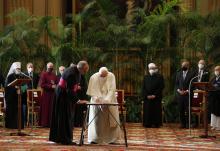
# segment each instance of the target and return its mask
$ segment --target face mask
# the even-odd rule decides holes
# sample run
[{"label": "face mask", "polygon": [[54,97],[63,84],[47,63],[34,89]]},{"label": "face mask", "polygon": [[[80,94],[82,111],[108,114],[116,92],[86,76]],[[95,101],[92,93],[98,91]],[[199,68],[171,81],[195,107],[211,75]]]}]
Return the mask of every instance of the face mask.
[{"label": "face mask", "polygon": [[62,75],[64,71],[60,71],[61,76]]},{"label": "face mask", "polygon": [[201,69],[205,68],[204,67],[204,65],[202,64],[198,64],[198,68]]},{"label": "face mask", "polygon": [[19,69],[15,69],[15,74],[20,74],[21,72],[21,70]]},{"label": "face mask", "polygon": [[215,71],[215,76],[219,76],[219,71]]},{"label": "face mask", "polygon": [[150,75],[152,75],[156,72],[152,69],[149,70]]},{"label": "face mask", "polygon": [[52,72],[53,70],[53,68],[47,68],[48,73],[49,72]]},{"label": "face mask", "polygon": [[183,71],[186,71],[188,68],[184,66],[182,68]]},{"label": "face mask", "polygon": [[33,68],[31,67],[29,68],[28,69],[28,73],[29,73],[33,72]]}]

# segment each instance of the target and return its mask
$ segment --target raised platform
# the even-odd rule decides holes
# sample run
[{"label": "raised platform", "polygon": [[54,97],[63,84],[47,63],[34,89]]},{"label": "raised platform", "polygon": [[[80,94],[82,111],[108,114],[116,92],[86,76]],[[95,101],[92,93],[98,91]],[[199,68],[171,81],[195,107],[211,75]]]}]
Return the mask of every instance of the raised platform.
[{"label": "raised platform", "polygon": [[[216,136],[216,139],[208,138],[210,139],[198,138],[204,131],[200,129],[192,129],[192,134],[190,137],[188,129],[179,129],[177,124],[167,124],[160,128],[145,128],[139,123],[126,123],[128,138],[128,148],[125,148],[123,139],[119,140],[119,144],[113,145],[94,145],[86,144],[83,146],[65,146],[53,143],[48,141],[48,135],[49,129],[45,128],[37,128],[32,130],[29,128],[24,129],[23,132],[31,134],[31,136],[8,136],[12,132],[16,132],[16,130],[12,130],[8,129],[0,128],[0,150],[21,151],[25,150],[38,151],[42,150],[45,151],[92,151],[122,151],[126,150],[130,151],[151,150],[201,150],[220,150],[220,131],[211,133]],[[74,141],[78,142],[80,134],[80,128],[74,128]]]}]

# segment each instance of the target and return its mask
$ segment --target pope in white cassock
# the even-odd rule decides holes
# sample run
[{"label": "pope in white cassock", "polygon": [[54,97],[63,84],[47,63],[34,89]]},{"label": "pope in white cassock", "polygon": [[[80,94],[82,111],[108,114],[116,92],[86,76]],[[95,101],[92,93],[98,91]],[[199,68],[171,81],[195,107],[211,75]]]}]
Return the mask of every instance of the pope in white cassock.
[{"label": "pope in white cassock", "polygon": [[[119,123],[119,115],[118,106],[96,106],[92,105],[90,106],[89,117],[89,124],[91,121],[91,123],[88,128],[88,142],[91,143],[114,143],[119,139],[120,133],[120,128],[118,124]],[[91,98],[91,103],[117,103],[115,92],[116,90],[116,86],[115,77],[113,73],[109,72],[107,68],[106,67],[102,67],[99,71],[91,76],[89,82],[87,93]]]}]

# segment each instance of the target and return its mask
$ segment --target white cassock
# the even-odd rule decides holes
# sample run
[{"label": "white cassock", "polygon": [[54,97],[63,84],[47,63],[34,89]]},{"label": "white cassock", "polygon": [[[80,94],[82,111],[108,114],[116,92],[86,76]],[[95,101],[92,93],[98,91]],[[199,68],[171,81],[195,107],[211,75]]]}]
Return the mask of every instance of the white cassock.
[{"label": "white cassock", "polygon": [[[109,106],[107,109],[107,106],[95,106],[91,105],[90,107],[89,116],[89,124],[91,121],[91,123],[88,128],[88,141],[89,143],[93,142],[100,143],[113,143],[118,140],[118,139],[120,135],[120,128],[117,122],[120,123],[119,119],[119,115],[118,106]],[[87,93],[87,94],[91,96],[91,103],[97,103],[98,98],[101,102],[98,103],[117,103],[115,92],[116,90],[116,86],[115,77],[113,73],[109,72],[106,78],[100,77],[100,73],[96,73],[90,77]],[[111,114],[109,112],[110,110]],[[99,114],[96,113],[99,112]],[[95,118],[93,117],[96,116]]]}]

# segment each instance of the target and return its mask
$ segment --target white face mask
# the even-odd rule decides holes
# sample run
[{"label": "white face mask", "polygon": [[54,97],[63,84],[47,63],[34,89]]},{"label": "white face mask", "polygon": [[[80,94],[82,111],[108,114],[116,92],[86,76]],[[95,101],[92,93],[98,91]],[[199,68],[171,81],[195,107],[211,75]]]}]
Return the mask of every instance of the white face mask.
[{"label": "white face mask", "polygon": [[29,73],[33,72],[33,68],[31,67],[28,68],[28,73]]},{"label": "white face mask", "polygon": [[156,72],[152,69],[149,70],[150,75],[152,75]]},{"label": "white face mask", "polygon": [[60,75],[62,75],[64,71],[59,71],[60,73]]},{"label": "white face mask", "polygon": [[199,65],[198,63],[198,67],[199,69],[203,69],[204,67],[204,65],[200,63]]},{"label": "white face mask", "polygon": [[20,74],[21,72],[21,70],[19,69],[15,69],[15,74]]},{"label": "white face mask", "polygon": [[219,76],[219,71],[215,71],[215,76]]}]

